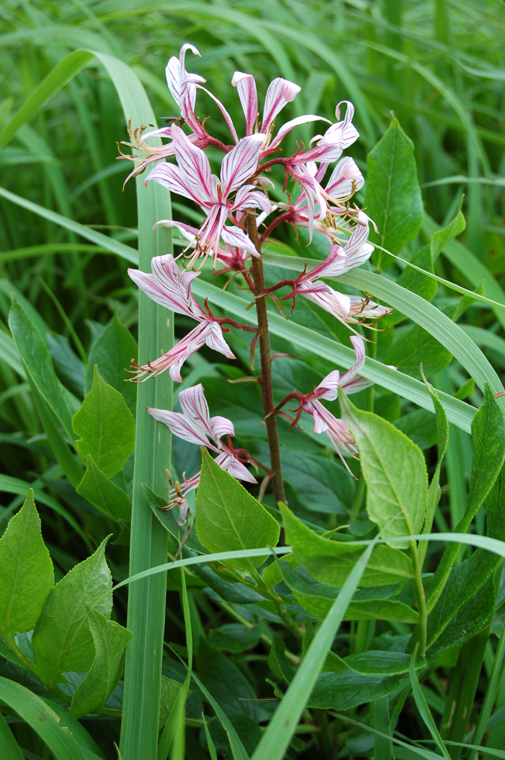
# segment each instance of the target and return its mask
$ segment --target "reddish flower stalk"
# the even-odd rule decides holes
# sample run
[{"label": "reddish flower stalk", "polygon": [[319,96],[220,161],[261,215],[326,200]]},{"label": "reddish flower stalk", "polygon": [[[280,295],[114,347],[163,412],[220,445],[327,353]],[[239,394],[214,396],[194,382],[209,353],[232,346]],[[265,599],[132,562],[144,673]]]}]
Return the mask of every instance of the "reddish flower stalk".
[{"label": "reddish flower stalk", "polygon": [[[276,502],[286,502],[282,473],[279,440],[275,415],[273,414],[274,408],[272,374],[272,362],[268,321],[268,315],[266,305],[266,296],[255,298],[256,309],[259,331],[259,338],[261,365],[261,376],[260,381],[264,411],[269,443],[271,467],[274,472],[273,481],[274,494]],[[263,266],[261,255],[261,245],[259,241],[255,218],[254,214],[248,213],[247,226],[249,237],[254,243],[259,256],[252,259],[252,270],[255,292],[262,293],[265,289]]]}]

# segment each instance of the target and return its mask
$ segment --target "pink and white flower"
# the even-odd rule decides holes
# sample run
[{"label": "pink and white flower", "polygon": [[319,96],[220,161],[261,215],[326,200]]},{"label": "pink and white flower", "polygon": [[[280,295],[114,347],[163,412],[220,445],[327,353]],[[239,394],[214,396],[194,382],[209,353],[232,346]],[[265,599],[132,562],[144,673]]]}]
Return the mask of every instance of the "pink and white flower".
[{"label": "pink and white flower", "polygon": [[[224,157],[219,178],[211,173],[210,163],[204,151],[194,145],[179,127],[173,125],[172,130],[173,145],[177,166],[164,163],[152,169],[146,180],[154,180],[169,190],[192,200],[204,210],[207,216],[196,236],[197,243],[191,264],[200,254],[216,256],[221,238],[232,245],[237,245],[251,252],[252,243],[238,226],[231,228],[224,225],[228,218],[235,222],[234,215],[251,208],[259,208],[268,213],[272,208],[269,199],[251,184],[244,184],[256,171],[262,140],[261,135],[253,135],[244,138]],[[183,229],[188,226],[171,220],[161,220],[160,224],[177,227]],[[231,200],[230,195],[236,191],[235,197]]]},{"label": "pink and white flower", "polygon": [[360,371],[365,363],[365,353],[364,342],[361,336],[355,334],[351,339],[355,352],[356,360],[354,365],[348,370],[342,374],[337,370],[330,372],[312,392],[307,394],[291,393],[275,408],[277,412],[289,399],[296,399],[299,403],[295,419],[292,424],[296,424],[300,418],[302,411],[312,416],[314,421],[314,433],[326,433],[343,463],[350,472],[349,468],[344,458],[344,453],[357,458],[357,449],[352,434],[342,421],[338,419],[322,404],[320,400],[334,401],[338,396],[339,386],[349,394],[356,393],[372,385],[372,382],[359,375]]},{"label": "pink and white flower", "polygon": [[218,320],[200,306],[190,292],[191,281],[200,274],[198,272],[180,271],[172,255],[167,255],[153,258],[151,263],[152,275],[137,270],[129,269],[128,274],[144,293],[157,303],[174,312],[188,316],[196,320],[199,324],[170,350],[157,359],[141,367],[133,362],[136,374],[135,380],[140,381],[150,376],[156,376],[168,369],[173,381],[182,382],[180,370],[186,359],[205,345],[221,353],[231,359],[235,358],[224,339],[222,328]]},{"label": "pink and white flower", "polygon": [[[149,414],[155,419],[165,424],[175,436],[196,445],[204,446],[217,454],[215,461],[221,468],[240,480],[252,483],[257,482],[241,461],[245,457],[241,457],[236,453],[244,451],[235,449],[231,445],[230,438],[235,435],[233,423],[225,417],[219,416],[210,417],[208,405],[204,395],[203,384],[199,384],[181,391],[178,398],[182,409],[181,413],[152,408],[148,408]],[[189,506],[185,496],[188,492],[197,488],[199,483],[200,472],[188,480],[181,486],[177,483],[175,502],[168,506],[179,506],[181,510],[181,519],[185,520]],[[228,436],[228,445],[221,440],[223,436]]]}]

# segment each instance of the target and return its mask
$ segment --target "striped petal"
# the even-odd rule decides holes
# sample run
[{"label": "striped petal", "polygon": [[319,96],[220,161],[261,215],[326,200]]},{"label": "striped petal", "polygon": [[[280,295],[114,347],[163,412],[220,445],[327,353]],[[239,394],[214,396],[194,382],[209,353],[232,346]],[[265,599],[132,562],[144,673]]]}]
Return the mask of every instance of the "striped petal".
[{"label": "striped petal", "polygon": [[246,135],[251,135],[253,131],[258,114],[258,100],[255,80],[253,76],[236,70],[231,81],[232,86],[237,87],[240,100],[246,120]]},{"label": "striped petal", "polygon": [[174,312],[196,318],[193,310],[196,305],[190,291],[191,281],[200,273],[192,272],[185,272],[181,273],[171,254],[153,258],[151,264],[152,274],[147,274],[138,270],[128,269],[128,273],[130,277],[144,293],[157,303]]},{"label": "striped petal", "polygon": [[204,428],[196,425],[184,414],[148,407],[147,411],[156,420],[164,423],[170,430],[175,435],[180,438],[196,445],[209,447],[209,443]]},{"label": "striped petal", "polygon": [[263,113],[263,120],[261,128],[261,132],[266,132],[278,113],[282,110],[287,103],[293,101],[301,88],[296,84],[282,78],[276,78],[270,84],[266,94]]},{"label": "striped petal", "polygon": [[255,191],[252,186],[248,185],[240,188],[235,197],[231,210],[234,211],[250,208],[259,208],[267,214],[271,213],[273,206],[267,197],[260,191]]},{"label": "striped petal", "polygon": [[341,198],[346,197],[360,189],[364,184],[364,178],[352,157],[346,157],[337,164],[332,173],[326,186],[325,191],[328,195],[334,198]]},{"label": "striped petal", "polygon": [[144,183],[154,180],[172,192],[176,193],[193,201],[199,205],[203,203],[208,205],[207,201],[202,201],[201,195],[197,192],[195,187],[189,184],[186,176],[179,167],[166,163],[161,163],[151,170]]},{"label": "striped petal", "polygon": [[254,245],[246,233],[240,227],[230,227],[224,226],[221,235],[224,242],[233,247],[237,247],[244,251],[254,256],[259,256],[259,255]]},{"label": "striped petal", "polygon": [[223,435],[228,435],[233,437],[235,435],[233,423],[228,419],[222,416],[215,416],[210,419],[210,427],[212,431],[212,436],[215,440],[220,439]]},{"label": "striped petal", "polygon": [[257,483],[257,481],[242,463],[235,457],[231,454],[227,453],[221,453],[214,461],[224,470],[239,480],[241,480],[252,483]]},{"label": "striped petal", "polygon": [[221,168],[221,182],[223,199],[227,198],[229,193],[239,188],[244,182],[250,178],[257,168],[260,149],[265,137],[261,133],[244,138],[224,157]]},{"label": "striped petal", "polygon": [[184,177],[184,182],[188,185],[192,187],[193,194],[200,199],[200,203],[216,202],[218,200],[214,196],[212,190],[212,175],[209,161],[203,150],[193,145],[180,127],[173,125],[172,130],[173,145],[177,163]]},{"label": "striped petal", "polygon": [[331,123],[329,120],[323,117],[315,115],[302,115],[304,116],[299,116],[287,122],[280,128],[275,137],[269,146],[269,151],[277,147],[285,136],[287,134],[294,128],[299,125],[320,120]]},{"label": "striped petal", "polygon": [[208,324],[208,328],[206,332],[206,343],[208,347],[221,353],[231,359],[235,359],[236,358],[224,339],[220,325],[216,322],[212,322]]},{"label": "striped petal", "polygon": [[342,388],[346,388],[358,375],[364,365],[366,357],[365,351],[365,347],[363,339],[360,335],[351,335],[351,341],[353,345],[356,357],[355,364],[341,376],[341,380],[340,384]]},{"label": "striped petal", "polygon": [[184,415],[193,426],[195,430],[198,430],[214,440],[213,432],[211,427],[209,410],[207,402],[204,395],[204,390],[201,383],[184,390],[180,392],[178,398]]}]

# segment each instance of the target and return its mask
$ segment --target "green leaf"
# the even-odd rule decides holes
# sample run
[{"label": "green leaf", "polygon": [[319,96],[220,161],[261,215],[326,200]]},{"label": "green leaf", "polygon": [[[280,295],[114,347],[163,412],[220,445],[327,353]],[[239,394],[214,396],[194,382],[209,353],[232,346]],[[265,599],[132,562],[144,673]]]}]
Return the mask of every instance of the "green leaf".
[{"label": "green leaf", "polygon": [[354,489],[352,478],[344,467],[334,461],[305,453],[290,450],[284,461],[282,470],[284,480],[291,486],[300,502],[306,509],[318,512],[346,515],[352,503]]},{"label": "green leaf", "polygon": [[94,554],[72,569],[52,590],[46,600],[34,631],[32,642],[36,668],[46,682],[52,686],[62,680],[61,674],[71,671],[87,672],[91,666],[94,658],[94,649],[93,638],[88,625],[91,610],[96,610],[109,619],[112,607],[111,575],[105,560],[105,539]]},{"label": "green leaf", "polygon": [[494,396],[489,385],[486,385],[482,404],[472,423],[472,446],[473,452],[472,473],[467,514],[471,513],[473,517],[485,499],[493,485],[502,467],[505,456],[505,416],[501,406]]},{"label": "green leaf", "polygon": [[[422,199],[418,182],[413,143],[403,131],[397,119],[393,117],[387,132],[370,153],[368,157],[368,165],[366,199],[367,212],[378,226],[379,235],[372,233],[370,240],[379,242],[381,246],[396,254],[416,235],[420,228],[423,217]],[[379,251],[379,262],[384,255]]]},{"label": "green leaf", "polygon": [[211,629],[209,633],[211,646],[221,651],[236,652],[241,652],[254,648],[258,642],[262,632],[259,626],[247,627],[243,625],[231,623],[221,626],[217,629]]},{"label": "green leaf", "polygon": [[292,664],[288,660],[286,656],[285,645],[279,636],[274,632],[272,636],[272,644],[268,658],[268,665],[276,677],[288,683],[292,681],[295,671]]},{"label": "green leaf", "polygon": [[227,657],[209,644],[205,638],[201,637],[199,643],[197,655],[198,675],[200,679],[226,713],[244,712],[258,719],[258,707],[255,701],[256,695],[250,683],[237,666]]},{"label": "green leaf", "polygon": [[14,300],[9,315],[9,325],[15,342],[28,373],[37,388],[65,429],[71,440],[75,438],[72,426],[71,416],[73,411],[70,401],[70,394],[57,378],[47,346],[37,328],[28,316],[22,305]]},{"label": "green leaf", "polygon": [[387,421],[370,412],[362,411],[353,406],[345,396],[341,394],[342,419],[354,436],[359,451],[363,474],[367,483],[367,511],[371,520],[378,524],[383,539],[419,533],[424,523],[427,489],[427,474],[425,461],[421,451],[414,443]]},{"label": "green leaf", "polygon": [[[396,281],[398,285],[410,291],[415,293],[428,301],[432,301],[436,294],[438,287],[437,282],[433,279],[412,267],[406,266]],[[410,263],[428,272],[434,273],[434,268],[432,255],[429,246],[424,246],[411,257]]]},{"label": "green leaf", "polygon": [[127,494],[112,482],[96,465],[90,453],[87,458],[87,467],[85,475],[76,490],[81,495],[102,512],[108,516],[116,520],[123,520],[129,522],[131,519],[131,502]]},{"label": "green leaf", "polygon": [[[445,410],[440,400],[437,392],[432,385],[425,380],[426,387],[428,388],[434,404],[436,419],[438,446],[438,461],[428,489],[425,523],[422,533],[430,533],[431,531],[435,512],[439,502],[441,493],[440,484],[440,474],[442,465],[447,449],[449,438],[449,424]],[[422,567],[427,548],[427,543],[419,545],[419,554]]]},{"label": "green leaf", "polygon": [[124,657],[124,650],[132,635],[128,630],[94,610],[91,610],[88,618],[88,622],[95,648],[95,656],[91,668],[74,693],[71,706],[71,714],[78,718],[86,714],[99,711],[104,705],[117,684],[122,673]]},{"label": "green leaf", "polygon": [[452,360],[452,354],[425,330],[416,324],[405,329],[401,329],[387,355],[385,362],[394,366],[409,375],[416,377],[420,377],[420,366],[421,364],[426,375],[436,374],[446,367]]},{"label": "green leaf", "polygon": [[437,424],[433,414],[423,409],[416,409],[393,421],[394,426],[406,435],[422,450],[429,448],[437,443]]},{"label": "green leaf", "polygon": [[2,580],[0,587],[0,634],[5,636],[33,629],[40,614],[44,602],[54,583],[53,565],[48,551],[42,539],[40,518],[35,507],[32,490],[30,489],[22,508],[10,521],[0,541],[0,576]]},{"label": "green leaf", "polygon": [[125,370],[130,367],[132,358],[136,359],[138,351],[137,344],[130,332],[118,319],[116,311],[112,319],[91,347],[86,375],[85,388],[86,393],[90,390],[93,380],[93,367],[96,365],[100,374],[107,383],[122,394],[130,410],[134,413],[136,400],[137,388],[136,384],[128,381],[130,377]]},{"label": "green leaf", "polygon": [[[350,668],[356,672],[367,675],[402,675],[408,673],[412,657],[409,653],[380,650],[376,651],[370,649],[369,651],[351,655],[343,659],[344,663]],[[416,669],[420,669],[426,665],[426,658],[417,658],[416,663]]]},{"label": "green leaf", "polygon": [[[338,587],[342,586],[359,559],[363,550],[362,545],[324,538],[316,534],[299,520],[286,506],[280,506],[284,524],[287,542],[292,545],[295,558],[317,581]],[[412,564],[408,556],[401,551],[382,545],[375,547],[360,580],[360,585],[364,587],[386,585],[406,581],[413,576]]]},{"label": "green leaf", "polygon": [[85,755],[77,737],[76,732],[62,721],[59,712],[41,698],[22,685],[0,676],[0,700],[21,717],[40,737],[57,760],[93,760],[100,755],[88,751]]},{"label": "green leaf", "polygon": [[460,199],[455,217],[451,221],[446,227],[433,233],[430,248],[432,261],[436,261],[439,255],[447,244],[464,231],[466,226],[466,222],[463,214],[461,210],[464,197],[463,194]]},{"label": "green leaf", "polygon": [[308,703],[308,707],[324,709],[345,710],[373,701],[381,697],[386,696],[396,690],[400,683],[402,676],[366,675],[350,670],[346,670],[337,673],[327,672],[319,675],[311,697]]},{"label": "green leaf", "polygon": [[[308,701],[341,623],[347,606],[350,602],[359,584],[373,549],[373,542],[363,553],[352,570],[332,608],[314,637],[295,676],[254,752],[252,760],[282,760],[301,715]],[[287,507],[283,512],[288,513]]]},{"label": "green leaf", "polygon": [[74,416],[72,421],[75,433],[80,437],[76,444],[76,448],[84,461],[90,453],[97,466],[107,477],[111,477],[121,470],[134,448],[135,423],[133,417],[120,393],[113,388],[104,381],[95,366],[93,386],[84,400],[80,409]]},{"label": "green leaf", "polygon": [[33,92],[20,109],[4,128],[0,134],[0,149],[7,145],[22,125],[26,123],[31,117],[69,81],[92,59],[93,54],[83,50],[79,50],[70,54],[59,63]]},{"label": "green leaf", "polygon": [[160,719],[159,724],[161,730],[165,724],[171,712],[175,705],[181,691],[182,685],[181,683],[162,675],[161,686]]},{"label": "green leaf", "polygon": [[[280,533],[279,524],[255,498],[232,476],[219,467],[205,449],[202,449],[202,466],[197,498],[196,526],[198,539],[210,552],[255,548],[267,546],[276,546]],[[247,568],[261,565],[265,558],[258,557],[250,560],[235,560],[229,563],[234,567]]]},{"label": "green leaf", "polygon": [[[292,591],[301,605],[318,620],[323,620],[328,613],[335,599],[336,593],[334,588],[308,580],[292,569],[289,561],[281,560],[276,565],[281,569],[283,579]],[[361,592],[357,592],[345,613],[344,620],[387,620],[414,624],[418,622],[418,614],[409,606],[401,602],[387,598],[368,598],[360,600],[359,596]],[[265,571],[262,576],[265,580]]]}]

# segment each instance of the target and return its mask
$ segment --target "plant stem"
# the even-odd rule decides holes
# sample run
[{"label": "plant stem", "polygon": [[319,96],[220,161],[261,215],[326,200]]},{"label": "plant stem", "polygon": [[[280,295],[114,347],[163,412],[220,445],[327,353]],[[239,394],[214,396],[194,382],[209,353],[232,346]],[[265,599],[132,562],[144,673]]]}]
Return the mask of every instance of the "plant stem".
[{"label": "plant stem", "polygon": [[[282,477],[279,441],[276,420],[276,416],[272,413],[274,409],[272,379],[271,357],[270,342],[266,301],[266,295],[255,299],[258,324],[261,365],[261,386],[262,398],[269,443],[271,466],[274,471],[273,483],[274,493],[276,503],[280,501],[286,502]],[[261,245],[259,241],[256,223],[256,216],[252,213],[248,213],[247,218],[248,234],[260,256],[252,258],[252,272],[256,294],[263,293],[265,286],[263,266],[261,255]]]},{"label": "plant stem", "polygon": [[414,572],[415,575],[414,580],[419,617],[419,655],[424,656],[426,651],[427,639],[427,617],[426,598],[421,573],[421,565],[417,545],[414,541],[410,542]]}]

